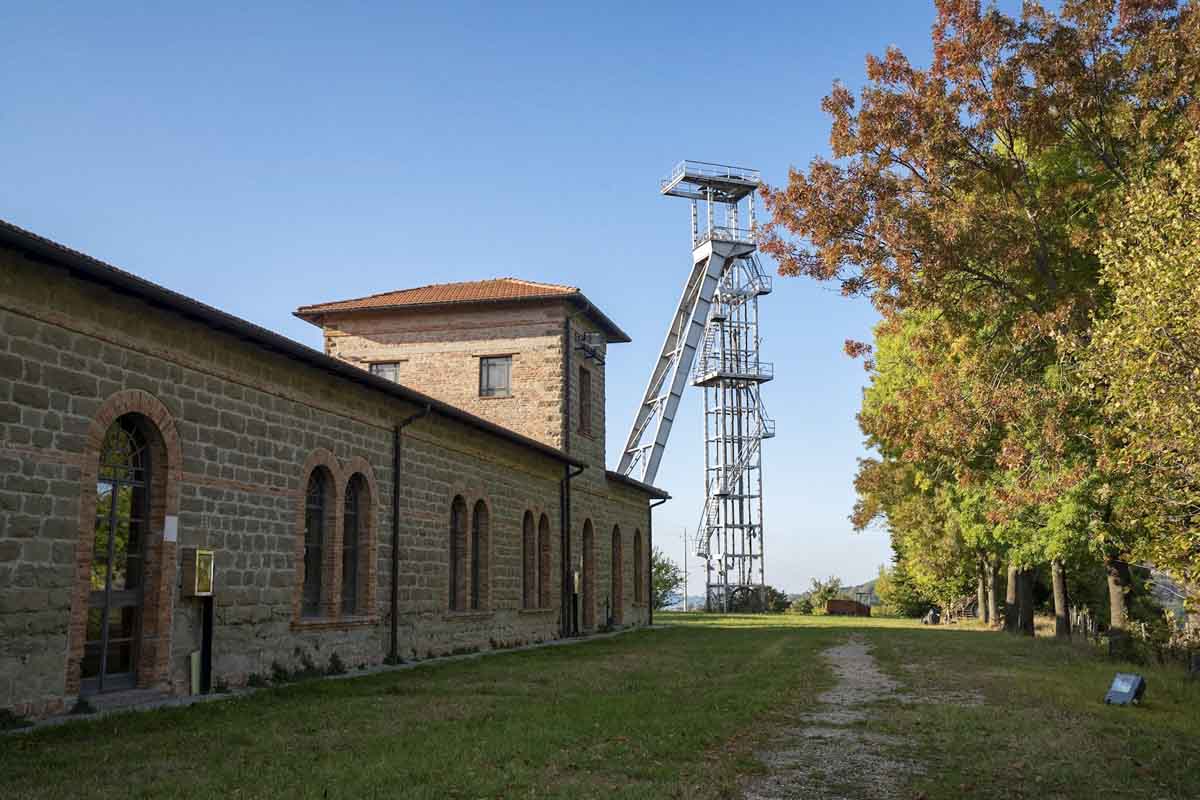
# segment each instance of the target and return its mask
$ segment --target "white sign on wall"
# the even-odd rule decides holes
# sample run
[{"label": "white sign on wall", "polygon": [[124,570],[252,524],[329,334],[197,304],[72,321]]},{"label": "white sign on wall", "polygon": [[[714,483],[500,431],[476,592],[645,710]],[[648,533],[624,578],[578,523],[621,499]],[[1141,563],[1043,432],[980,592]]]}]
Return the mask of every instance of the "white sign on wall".
[{"label": "white sign on wall", "polygon": [[165,542],[176,542],[178,534],[178,517],[175,515],[169,515],[165,516],[164,535],[163,537]]}]

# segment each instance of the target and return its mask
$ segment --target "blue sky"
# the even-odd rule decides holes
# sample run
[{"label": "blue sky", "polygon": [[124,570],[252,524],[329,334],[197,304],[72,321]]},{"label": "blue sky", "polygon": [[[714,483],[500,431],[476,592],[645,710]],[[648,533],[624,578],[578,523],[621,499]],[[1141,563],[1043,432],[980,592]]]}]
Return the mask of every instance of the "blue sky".
[{"label": "blue sky", "polygon": [[[319,332],[290,315],[298,305],[428,283],[508,275],[578,285],[632,335],[635,343],[613,348],[608,361],[608,446],[614,465],[690,263],[687,203],[657,195],[657,182],[679,158],[710,160],[759,168],[770,183],[827,150],[828,122],[818,105],[835,78],[857,87],[865,55],[895,43],[920,64],[927,60],[933,3],[922,0],[880,2],[513,4],[299,3],[207,4],[147,11],[148,4],[6,4],[0,11],[0,217],[319,348]],[[846,519],[854,498],[851,480],[863,446],[854,420],[865,372],[840,351],[844,338],[867,338],[874,317],[869,307],[806,280],[776,278],[776,291],[762,302],[764,349],[778,376],[763,392],[780,434],[765,446],[767,580],[793,592],[807,587],[811,577],[836,574],[853,583],[870,578],[890,554],[884,533],[853,534]],[[681,529],[695,526],[702,498],[699,393],[686,396],[657,482],[676,497],[656,513],[656,540],[679,559]]]}]

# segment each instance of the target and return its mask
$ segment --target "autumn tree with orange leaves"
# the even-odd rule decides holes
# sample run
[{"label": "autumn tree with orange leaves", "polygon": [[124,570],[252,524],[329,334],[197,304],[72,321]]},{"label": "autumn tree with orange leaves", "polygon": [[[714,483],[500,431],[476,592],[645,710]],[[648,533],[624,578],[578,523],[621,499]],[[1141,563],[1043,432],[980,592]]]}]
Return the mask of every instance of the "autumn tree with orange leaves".
[{"label": "autumn tree with orange leaves", "polygon": [[1079,374],[1080,346],[1087,348],[1094,317],[1106,314],[1112,295],[1099,281],[1101,244],[1129,189],[1178,159],[1200,124],[1200,17],[1192,6],[1175,0],[1067,0],[1055,14],[1030,1],[1017,19],[970,0],[938,0],[930,68],[917,68],[897,48],[867,59],[867,83],[857,95],[837,83],[822,105],[832,118],[831,159],[815,158],[805,170],[791,169],[787,184],[763,192],[770,216],[762,248],[778,260],[781,274],[837,283],[845,295],[868,297],[882,317],[874,345],[847,341],[847,353],[865,357],[872,379],[858,420],[879,456],[861,464],[856,525],[884,518],[904,553],[944,561],[948,546],[986,581],[1004,559],[1016,578],[1022,628],[1033,633],[1029,569],[1052,562],[1061,634],[1067,619],[1064,569],[1084,558],[1102,558],[1108,570],[1111,626],[1118,635],[1125,628],[1131,579],[1128,564],[1140,555],[1149,533],[1134,508],[1138,478],[1110,455],[1122,444]]}]

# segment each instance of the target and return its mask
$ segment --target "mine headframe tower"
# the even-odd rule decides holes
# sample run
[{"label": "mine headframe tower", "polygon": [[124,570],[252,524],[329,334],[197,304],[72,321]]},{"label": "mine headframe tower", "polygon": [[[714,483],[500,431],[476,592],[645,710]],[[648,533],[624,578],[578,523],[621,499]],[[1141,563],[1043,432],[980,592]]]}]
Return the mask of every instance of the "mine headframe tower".
[{"label": "mine headframe tower", "polygon": [[773,287],[757,258],[755,196],[762,179],[756,170],[685,160],[661,184],[661,194],[690,199],[693,265],[631,429],[618,471],[651,484],[655,478],[686,381],[704,389],[705,498],[696,536],[696,554],[706,561],[706,609],[712,611],[762,607],[765,600],[761,442],[774,436],[775,426],[764,409],[759,388],[773,377],[773,364],[761,361],[757,301]]}]

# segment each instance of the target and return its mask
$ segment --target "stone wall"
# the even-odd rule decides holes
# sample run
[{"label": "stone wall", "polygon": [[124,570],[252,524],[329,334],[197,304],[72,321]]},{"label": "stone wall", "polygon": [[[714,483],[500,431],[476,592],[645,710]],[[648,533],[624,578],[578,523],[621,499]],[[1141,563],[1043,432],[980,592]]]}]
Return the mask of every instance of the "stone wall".
[{"label": "stone wall", "polygon": [[[400,383],[554,447],[561,448],[562,340],[565,306],[560,302],[537,302],[518,305],[482,305],[462,308],[395,310],[327,316],[324,329],[325,353],[367,370],[372,362],[400,362]],[[479,397],[481,356],[512,356],[511,395],[507,397]]]},{"label": "stone wall", "polygon": [[[165,448],[163,513],[178,518],[178,541],[169,543],[163,520],[154,518],[149,543],[159,595],[144,625],[142,648],[155,658],[139,661],[139,684],[179,693],[188,691],[188,656],[200,643],[200,603],[180,595],[178,553],[196,547],[215,550],[217,567],[214,680],[236,685],[277,665],[292,670],[307,661],[324,668],[334,653],[349,667],[378,663],[388,650],[393,426],[420,406],[283,355],[6,249],[0,251],[0,621],[0,707],[35,716],[62,710],[78,690],[78,666],[93,526],[96,432],[124,412],[142,415],[174,446]],[[405,429],[400,483],[399,626],[401,655],[410,658],[514,645],[559,636],[559,493],[564,463],[535,449],[436,412]],[[367,605],[355,616],[340,615],[333,599],[315,621],[297,613],[303,574],[303,495],[311,468],[328,469],[339,494],[353,474],[363,474],[371,490]],[[608,586],[610,531],[618,523],[624,537],[625,624],[644,623],[644,609],[632,606],[632,536],[648,519],[646,494],[605,480],[600,467],[575,480],[573,521],[577,532],[588,517],[595,524],[597,587]],[[449,611],[449,508],[459,494],[470,507],[482,499],[490,509],[487,606],[475,612]],[[527,510],[551,520],[550,609],[522,609],[522,519]],[[328,543],[331,552],[341,543],[341,505],[334,502]],[[325,568],[327,597],[339,597],[340,570]]]},{"label": "stone wall", "polygon": [[[646,494],[606,477],[606,395],[605,362],[609,354],[603,331],[589,316],[564,303],[536,301],[518,304],[458,306],[447,310],[406,309],[329,315],[324,322],[326,354],[366,368],[373,362],[399,361],[401,383],[559,448],[590,467],[571,482],[572,567],[592,583],[586,599],[581,597],[580,626],[589,631],[606,624],[606,608],[615,620],[642,620],[647,612],[644,597],[635,605],[633,559],[635,537],[641,537],[643,556],[648,559]],[[511,398],[479,398],[479,356],[511,354],[513,359]],[[625,568],[618,584],[620,603],[613,593],[611,555],[614,532],[620,536]],[[582,425],[581,369],[591,376],[590,429]],[[590,336],[596,357],[591,357],[576,345],[578,335]],[[592,551],[585,563],[584,525],[592,523]],[[569,335],[566,360],[562,342]],[[561,581],[555,579],[554,590],[559,593]]]}]

